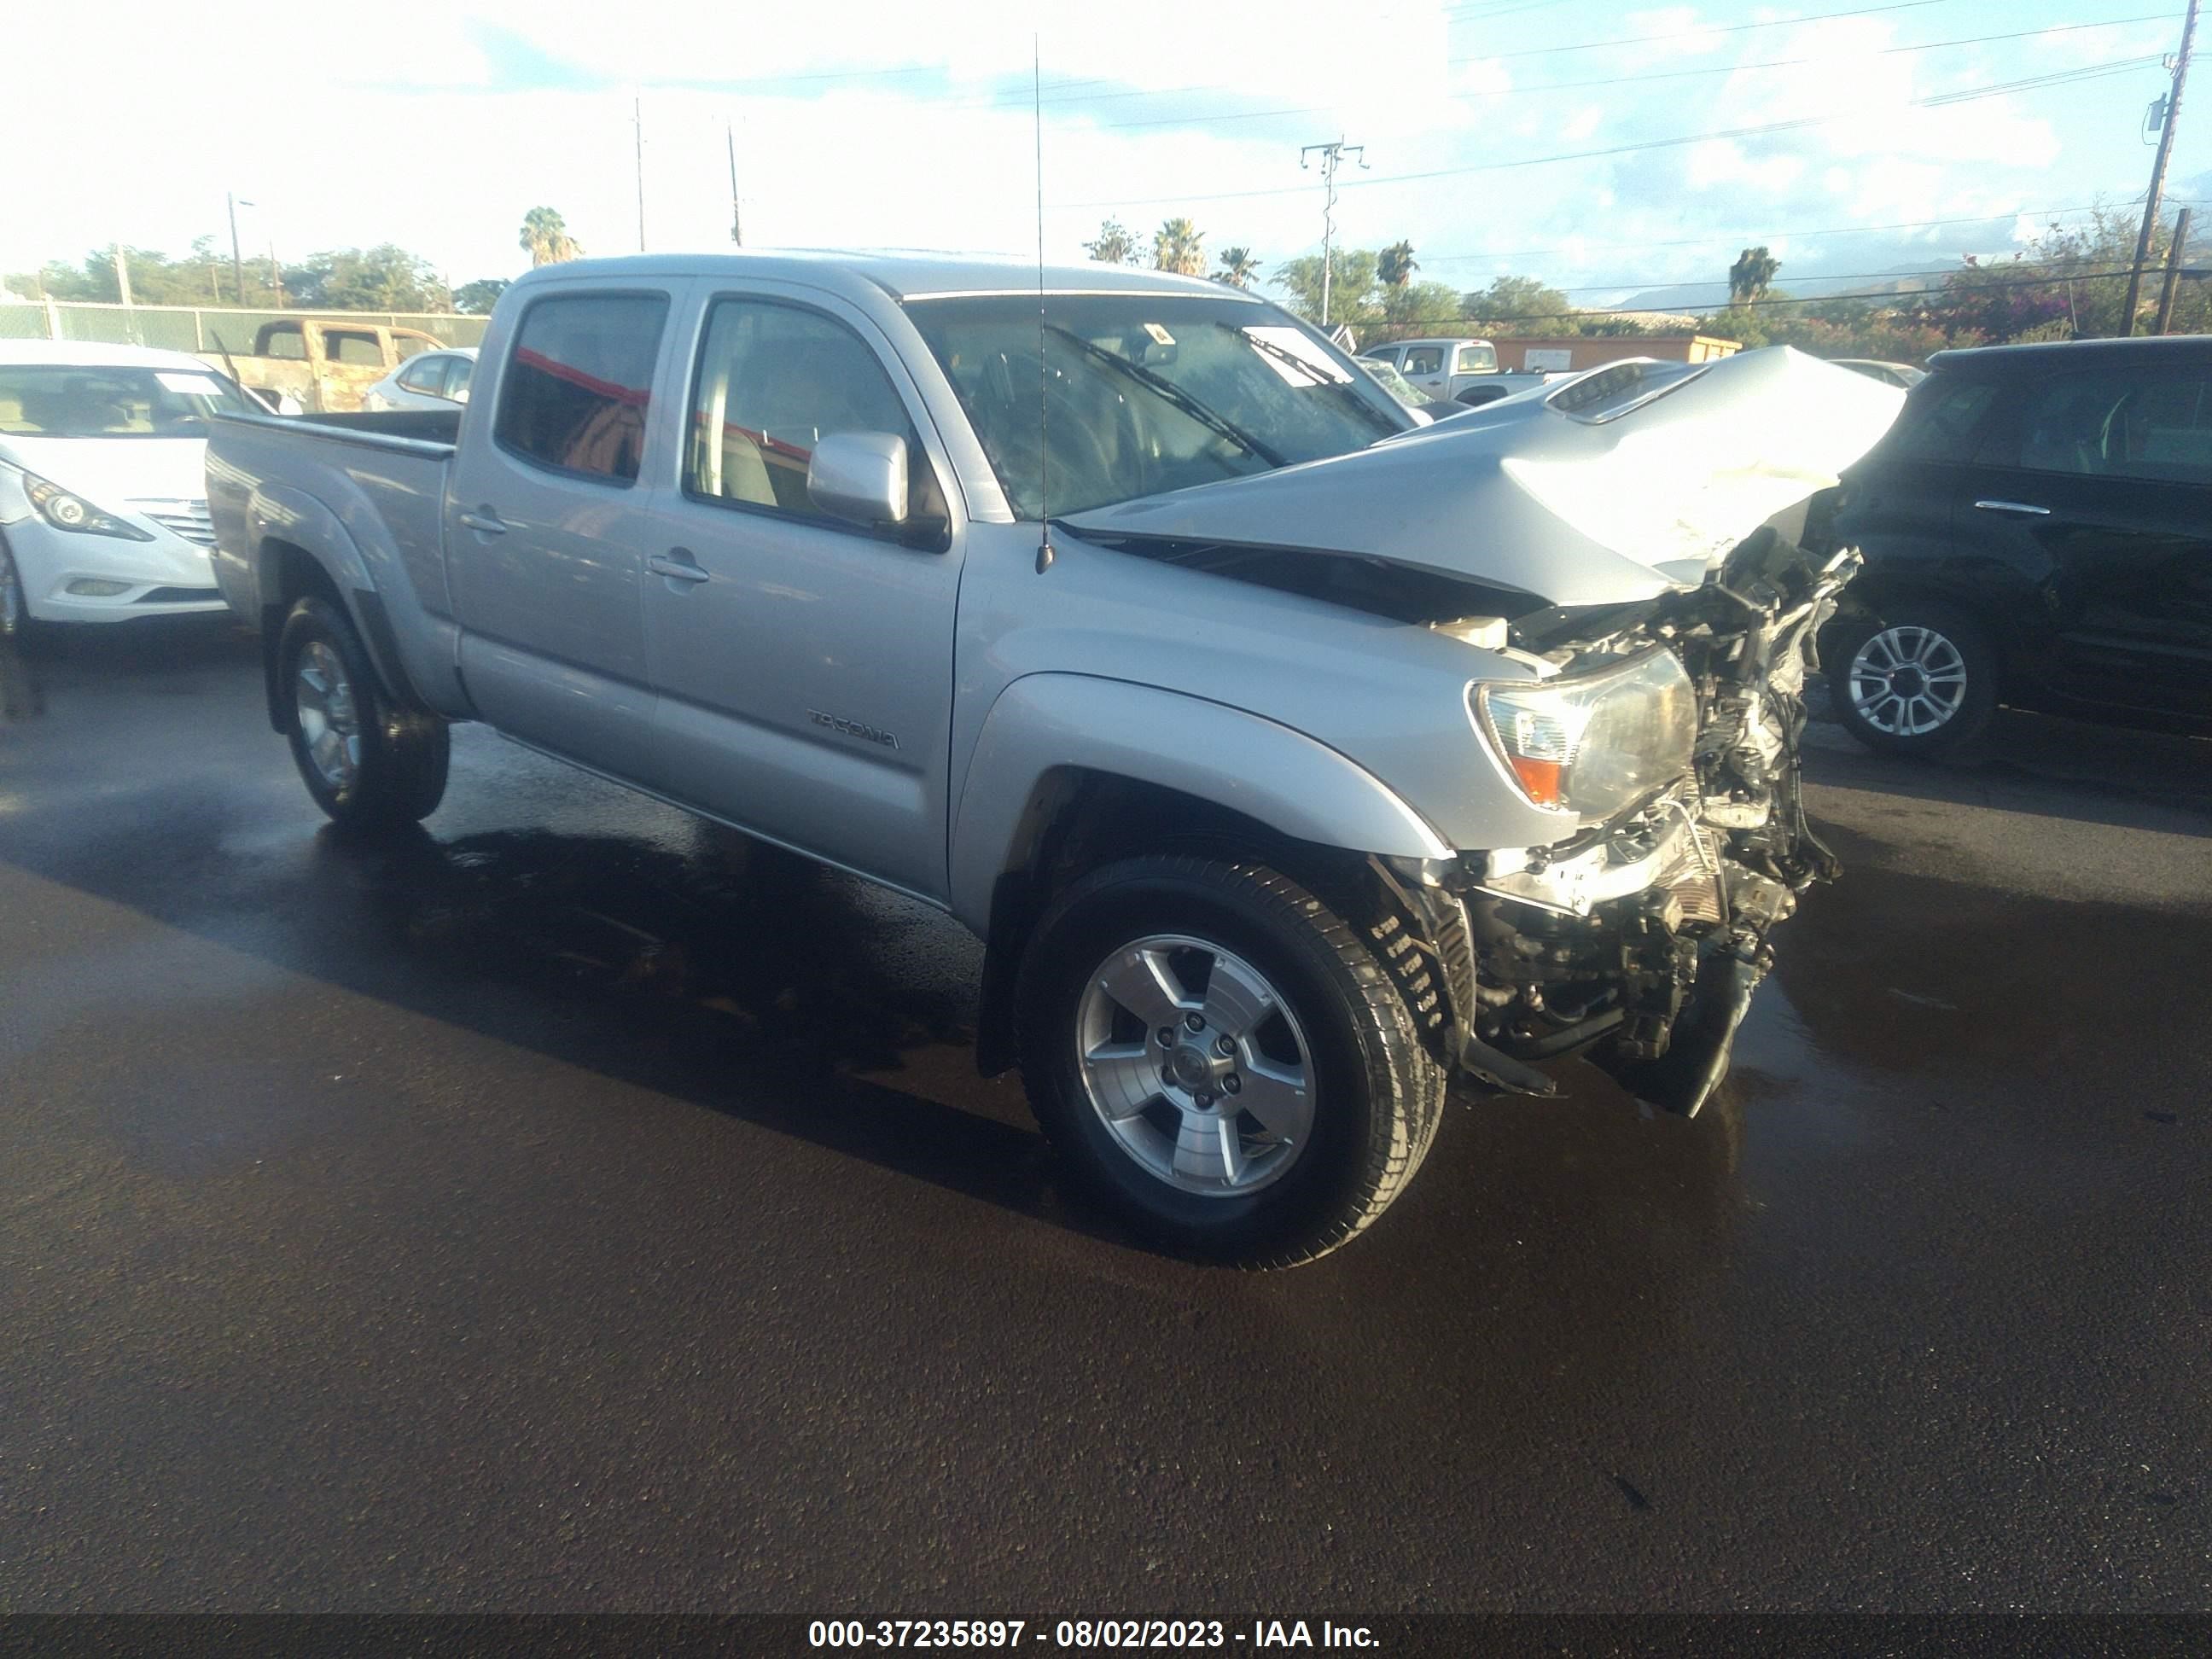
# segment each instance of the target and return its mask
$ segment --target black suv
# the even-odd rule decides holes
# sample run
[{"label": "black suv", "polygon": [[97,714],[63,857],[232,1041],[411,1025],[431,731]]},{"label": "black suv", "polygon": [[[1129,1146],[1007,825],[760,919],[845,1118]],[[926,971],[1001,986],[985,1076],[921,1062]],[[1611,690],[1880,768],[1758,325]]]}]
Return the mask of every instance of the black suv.
[{"label": "black suv", "polygon": [[1999,702],[2081,717],[2197,728],[2212,725],[2212,336],[2007,346],[1938,354],[1885,440],[1816,505],[1808,541],[1861,546],[1868,562],[1820,642],[1838,720],[1869,746],[1894,751],[1935,753],[1976,734]]}]

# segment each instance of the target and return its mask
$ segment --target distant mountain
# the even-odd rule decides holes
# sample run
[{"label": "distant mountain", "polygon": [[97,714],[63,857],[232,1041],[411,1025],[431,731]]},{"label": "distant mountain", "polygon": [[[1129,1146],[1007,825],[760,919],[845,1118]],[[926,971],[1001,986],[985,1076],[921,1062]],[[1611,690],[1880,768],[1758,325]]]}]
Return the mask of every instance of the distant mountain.
[{"label": "distant mountain", "polygon": [[[1785,281],[1778,285],[1780,294],[1796,299],[1823,299],[1844,297],[1876,297],[1923,291],[1936,285],[1942,278],[1925,274],[1939,266],[1934,260],[1914,265],[1891,268],[1879,277],[1807,277]],[[1702,313],[1725,307],[1730,294],[1724,280],[1717,283],[1692,283],[1645,289],[1607,303],[1605,309]]]}]

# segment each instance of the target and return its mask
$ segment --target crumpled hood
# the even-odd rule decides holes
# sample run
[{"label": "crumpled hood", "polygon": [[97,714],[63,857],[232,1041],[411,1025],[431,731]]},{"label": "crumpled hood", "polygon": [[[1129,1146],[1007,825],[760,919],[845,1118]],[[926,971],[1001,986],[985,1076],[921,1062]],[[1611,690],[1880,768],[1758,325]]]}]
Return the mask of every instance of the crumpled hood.
[{"label": "crumpled hood", "polygon": [[47,438],[20,434],[0,434],[0,456],[104,508],[127,511],[131,501],[198,501],[205,497],[204,438],[133,437],[130,438]]},{"label": "crumpled hood", "polygon": [[1709,364],[1620,363],[1526,392],[1347,455],[1079,513],[1064,521],[1079,532],[1297,549],[1375,558],[1520,591],[1557,606],[1627,603],[1696,586],[1728,550],[1765,520],[1826,487],[1876,442],[1897,416],[1903,392],[1783,347],[1741,354]]}]

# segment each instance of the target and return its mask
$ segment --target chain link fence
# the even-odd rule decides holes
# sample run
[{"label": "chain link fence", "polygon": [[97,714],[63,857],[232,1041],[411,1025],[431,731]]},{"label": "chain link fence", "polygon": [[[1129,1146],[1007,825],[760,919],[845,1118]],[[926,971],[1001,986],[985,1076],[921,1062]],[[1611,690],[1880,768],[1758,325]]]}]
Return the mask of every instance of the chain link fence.
[{"label": "chain link fence", "polygon": [[431,335],[447,346],[480,344],[489,319],[447,313],[318,313],[223,307],[143,307],[106,303],[0,300],[0,339],[49,339],[134,344],[194,353],[246,355],[251,352],[256,333],[264,324],[279,319],[351,322],[410,328]]}]

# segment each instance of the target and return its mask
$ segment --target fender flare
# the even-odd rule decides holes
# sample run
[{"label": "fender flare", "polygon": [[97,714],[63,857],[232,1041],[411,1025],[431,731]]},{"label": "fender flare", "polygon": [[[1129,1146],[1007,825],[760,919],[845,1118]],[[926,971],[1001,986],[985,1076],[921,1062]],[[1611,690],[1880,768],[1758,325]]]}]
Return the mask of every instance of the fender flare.
[{"label": "fender flare", "polygon": [[1417,859],[1449,858],[1450,845],[1399,795],[1345,755],[1304,733],[1245,710],[1178,692],[1097,676],[1054,672],[1027,675],[1005,686],[987,714],[969,759],[952,820],[949,849],[948,896],[952,914],[988,939],[994,890],[1000,877],[1019,861],[1040,825],[1024,822],[1050,775],[1072,769],[1107,775],[1211,800],[1294,838],[1360,853]]},{"label": "fender flare", "polygon": [[[341,519],[321,500],[293,487],[266,483],[255,486],[245,507],[256,605],[264,614],[281,602],[277,548],[289,547],[305,554],[327,576],[361,638],[386,694],[410,708],[427,708],[407,675],[391,622],[360,546]],[[264,629],[264,654],[271,724],[282,732],[287,714],[276,679],[276,658],[282,619],[278,629]]]}]

